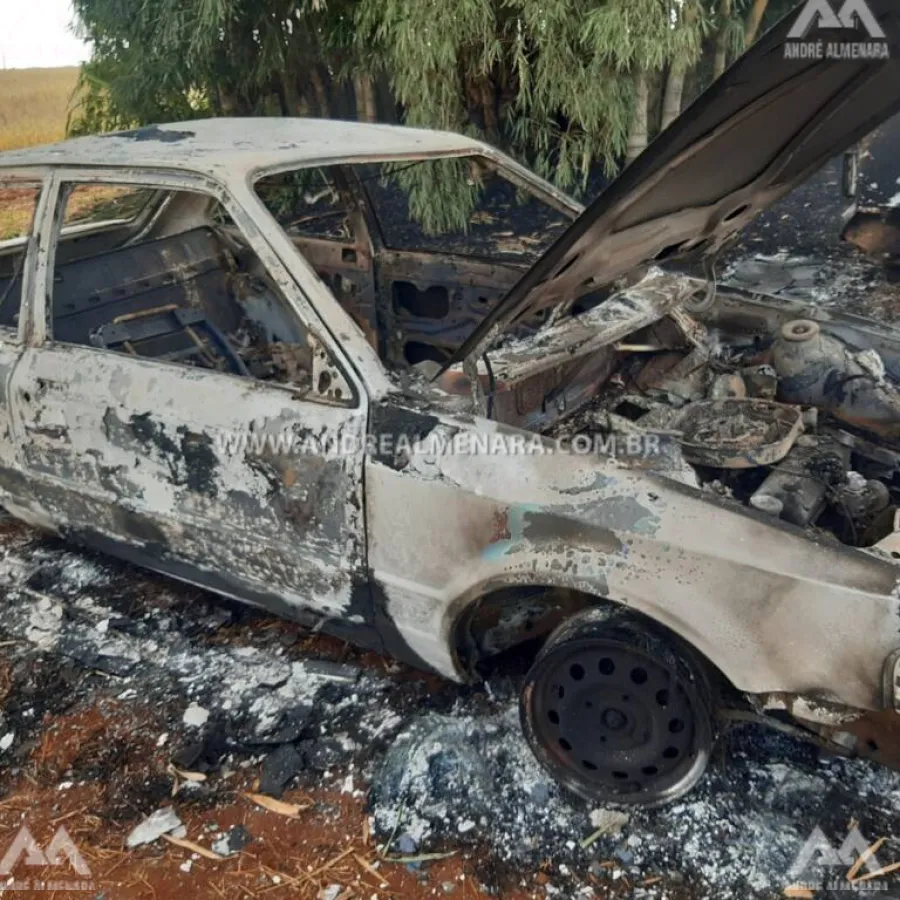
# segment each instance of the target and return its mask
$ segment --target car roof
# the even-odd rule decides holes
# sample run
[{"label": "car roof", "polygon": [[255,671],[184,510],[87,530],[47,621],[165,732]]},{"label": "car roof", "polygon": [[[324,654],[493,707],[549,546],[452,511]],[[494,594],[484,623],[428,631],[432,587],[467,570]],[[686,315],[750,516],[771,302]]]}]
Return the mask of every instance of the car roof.
[{"label": "car roof", "polygon": [[381,158],[412,157],[490,151],[487,145],[454,133],[387,125],[325,119],[264,117],[260,118],[215,118],[148,126],[133,130],[76,138],[54,144],[9,151],[0,153],[0,170],[10,167],[70,166],[133,166],[174,168],[220,177],[280,166],[300,166],[343,161],[359,162]]}]

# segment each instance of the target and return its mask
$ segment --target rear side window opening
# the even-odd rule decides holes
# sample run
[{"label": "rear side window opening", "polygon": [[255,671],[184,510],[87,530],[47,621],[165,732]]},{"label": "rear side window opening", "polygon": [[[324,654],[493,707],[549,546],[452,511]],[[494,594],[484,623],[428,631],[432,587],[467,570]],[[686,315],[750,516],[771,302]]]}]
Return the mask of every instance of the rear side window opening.
[{"label": "rear side window opening", "polygon": [[162,199],[163,193],[151,188],[97,184],[74,184],[69,191],[63,223],[63,229],[74,226],[112,223],[117,222],[133,222],[148,206],[155,199]]},{"label": "rear side window opening", "polygon": [[0,182],[0,327],[17,328],[22,295],[23,270],[41,186],[38,182]]},{"label": "rear side window opening", "polygon": [[351,220],[352,204],[345,192],[341,191],[335,179],[333,167],[325,168],[317,167],[287,171],[263,177],[256,182],[254,187],[257,195],[269,212],[289,236],[311,238],[342,242],[353,241],[354,235]]}]

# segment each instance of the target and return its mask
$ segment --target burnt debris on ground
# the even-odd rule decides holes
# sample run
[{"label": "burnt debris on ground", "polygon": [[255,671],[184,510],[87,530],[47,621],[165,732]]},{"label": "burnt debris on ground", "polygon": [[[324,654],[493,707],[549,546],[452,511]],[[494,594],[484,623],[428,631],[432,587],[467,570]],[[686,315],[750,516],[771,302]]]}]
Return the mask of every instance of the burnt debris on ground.
[{"label": "burnt debris on ground", "polygon": [[[900,286],[896,268],[887,270],[878,256],[867,256],[852,244],[842,239],[843,217],[850,201],[842,193],[842,159],[837,157],[787,197],[759,215],[741,234],[736,244],[718,263],[718,277],[723,282],[761,293],[814,303],[826,309],[832,308],[873,318],[881,322],[896,322],[900,313]],[[896,170],[895,152],[888,161],[864,158],[860,191],[861,204],[886,206],[900,198],[900,177],[887,175],[887,169]],[[900,117],[888,124],[892,130],[890,145],[895,149],[900,140]]]},{"label": "burnt debris on ground", "polygon": [[[182,803],[213,807],[228,795],[228,772],[248,769],[259,773],[260,787],[277,797],[285,788],[327,786],[367,800],[374,834],[391,854],[405,856],[480,846],[492,861],[481,879],[496,891],[515,884],[538,895],[667,898],[767,898],[780,894],[799,849],[817,826],[840,843],[853,819],[871,840],[895,833],[900,822],[900,775],[867,763],[823,758],[807,745],[746,725],[727,734],[701,787],[684,800],[659,810],[609,813],[563,793],[535,763],[519,731],[515,676],[499,670],[482,687],[457,687],[310,635],[293,625],[39,536],[9,521],[3,526],[0,574],[3,663],[0,676],[2,792],[14,795],[24,771],[49,785],[106,782],[108,808],[102,812],[126,824],[125,834],[158,809]],[[68,755],[54,750],[48,731],[64,720],[83,719],[84,745]],[[172,799],[172,768],[207,776],[183,781]],[[249,836],[227,832],[216,845],[226,853]],[[887,861],[900,857],[900,847],[887,844],[881,853]],[[427,863],[415,862],[420,878],[427,878]]]}]

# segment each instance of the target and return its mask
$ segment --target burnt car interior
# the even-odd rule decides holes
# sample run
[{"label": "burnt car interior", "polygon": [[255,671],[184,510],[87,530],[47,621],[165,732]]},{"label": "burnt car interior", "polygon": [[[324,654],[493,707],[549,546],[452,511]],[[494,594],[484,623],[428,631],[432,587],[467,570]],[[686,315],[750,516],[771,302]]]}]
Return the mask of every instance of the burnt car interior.
[{"label": "burnt car interior", "polygon": [[[643,304],[634,280],[588,292],[563,311],[526,320],[490,346],[480,363],[481,412],[501,422],[568,440],[579,434],[608,436],[655,435],[663,442],[664,453],[634,462],[753,510],[756,514],[810,530],[811,535],[900,557],[897,525],[900,502],[900,345],[877,325],[833,317],[800,303],[756,303],[752,294],[700,279],[675,303]],[[409,372],[425,385],[500,297],[559,235],[571,218],[536,197],[527,198],[486,166],[456,159],[455,177],[469,180],[478,200],[465,223],[440,223],[432,235],[416,202],[414,182],[404,182],[404,173],[422,163],[306,170],[303,183],[291,172],[257,182],[258,194],[395,372]],[[439,377],[436,401],[449,407],[473,395],[471,379],[456,366]],[[436,180],[450,175],[430,160]],[[580,346],[578,335],[589,332],[596,337]]]},{"label": "burnt car interior", "polygon": [[[754,303],[752,295],[697,280],[680,302],[661,306],[649,321],[627,288],[619,301],[611,289],[591,291],[569,306],[568,315],[523,322],[486,352],[479,371],[485,414],[510,425],[569,439],[580,433],[606,436],[657,435],[666,451],[639,463],[768,517],[806,528],[826,539],[900,555],[895,526],[900,505],[900,347],[883,331],[837,321],[799,303],[782,307]],[[330,285],[346,310],[361,324],[389,367],[431,377],[498,299],[559,234],[570,217],[491,178],[467,160],[458,160],[457,177],[471,178],[479,199],[464,228],[445,223],[430,235],[401,168],[368,166],[317,171],[300,191],[281,175],[257,184],[257,190],[297,246]],[[456,367],[438,381],[448,405],[472,394],[471,381]],[[601,333],[614,322],[615,339],[591,344],[589,353],[571,347],[579,328]]]},{"label": "burnt car interior", "polygon": [[[368,338],[388,369],[402,370],[427,360],[444,363],[505,293],[577,216],[574,209],[521,188],[480,156],[293,170],[263,177],[254,185],[259,197]],[[461,202],[439,218],[425,199],[452,184],[458,186]],[[521,333],[527,333],[542,321],[543,316],[523,324]]]},{"label": "burnt car interior", "polygon": [[350,390],[320,343],[290,314],[280,291],[241,234],[215,200],[198,193],[100,185],[74,185],[69,192],[53,272],[52,335],[57,340],[283,384],[329,402],[350,402]]}]

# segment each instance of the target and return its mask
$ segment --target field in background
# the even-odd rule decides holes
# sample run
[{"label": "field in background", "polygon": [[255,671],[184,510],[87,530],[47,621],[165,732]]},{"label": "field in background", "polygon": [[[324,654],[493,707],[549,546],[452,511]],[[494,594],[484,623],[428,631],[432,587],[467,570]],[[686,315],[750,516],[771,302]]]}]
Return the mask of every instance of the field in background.
[{"label": "field in background", "polygon": [[20,147],[56,141],[64,137],[67,115],[71,96],[76,84],[79,71],[78,67],[60,68],[10,69],[0,71],[0,151]]},{"label": "field in background", "polygon": [[[61,140],[64,136],[69,106],[79,73],[78,67],[0,70],[0,151]],[[7,189],[0,191],[0,240],[20,236],[30,226],[36,193],[28,189]]]}]

